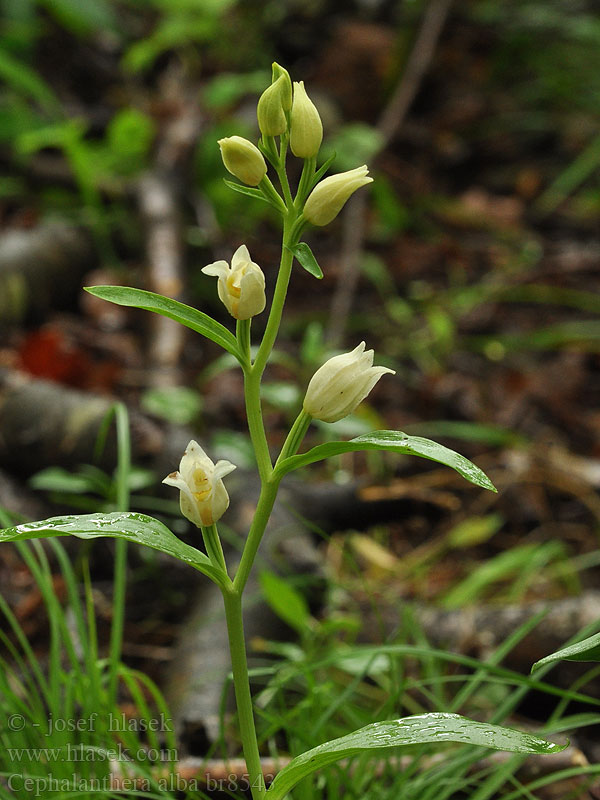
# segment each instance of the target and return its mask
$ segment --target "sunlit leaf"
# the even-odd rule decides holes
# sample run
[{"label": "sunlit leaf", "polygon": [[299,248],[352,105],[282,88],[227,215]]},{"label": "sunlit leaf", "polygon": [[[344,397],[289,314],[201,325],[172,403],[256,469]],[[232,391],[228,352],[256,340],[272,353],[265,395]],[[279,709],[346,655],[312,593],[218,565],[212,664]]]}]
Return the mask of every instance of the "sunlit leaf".
[{"label": "sunlit leaf", "polygon": [[558,661],[562,660],[586,662],[593,662],[600,661],[600,633],[597,633],[575,644],[563,648],[548,655],[534,663],[531,670],[532,673],[543,666]]},{"label": "sunlit leaf", "polygon": [[104,537],[120,538],[150,547],[174,557],[192,566],[219,584],[223,582],[223,575],[219,570],[215,569],[205,554],[180,540],[161,522],[144,514],[129,512],[116,512],[107,514],[71,515],[50,518],[42,521],[27,523],[10,528],[0,530],[0,542],[69,535],[84,539]]},{"label": "sunlit leaf", "polygon": [[235,337],[229,330],[206,314],[192,307],[155,293],[135,288],[116,286],[95,286],[84,288],[91,294],[119,305],[138,308],[148,310],[170,318],[203,335],[221,346],[241,361],[243,360]]},{"label": "sunlit leaf", "polygon": [[377,751],[382,749],[415,744],[452,742],[469,744],[504,751],[534,754],[552,754],[562,751],[567,745],[557,745],[530,734],[499,726],[474,721],[456,714],[444,713],[431,713],[389,721],[373,723],[348,735],[320,745],[295,758],[277,774],[266,795],[269,800],[281,800],[302,778],[327,765],[343,759],[363,754],[370,750]]},{"label": "sunlit leaf", "polygon": [[339,441],[326,443],[315,447],[305,453],[286,458],[276,467],[276,475],[281,476],[290,471],[314,462],[342,453],[366,450],[385,450],[407,455],[413,455],[432,460],[450,467],[471,483],[492,491],[497,491],[483,471],[463,456],[438,443],[421,437],[411,436],[399,431],[382,430],[362,435],[345,442]]}]

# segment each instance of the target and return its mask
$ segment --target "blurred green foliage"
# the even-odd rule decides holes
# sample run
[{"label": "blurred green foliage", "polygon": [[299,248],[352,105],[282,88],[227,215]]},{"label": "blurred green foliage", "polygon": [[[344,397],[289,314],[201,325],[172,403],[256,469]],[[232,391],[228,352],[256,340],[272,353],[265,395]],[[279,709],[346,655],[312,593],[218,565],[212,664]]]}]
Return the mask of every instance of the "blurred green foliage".
[{"label": "blurred green foliage", "polygon": [[525,108],[535,106],[541,114],[580,109],[597,114],[600,107],[600,20],[592,3],[577,1],[567,3],[562,0],[502,0],[479,0],[471,4],[470,12],[475,21],[492,26],[501,31],[495,51],[493,64],[496,81],[510,91],[516,91]]}]

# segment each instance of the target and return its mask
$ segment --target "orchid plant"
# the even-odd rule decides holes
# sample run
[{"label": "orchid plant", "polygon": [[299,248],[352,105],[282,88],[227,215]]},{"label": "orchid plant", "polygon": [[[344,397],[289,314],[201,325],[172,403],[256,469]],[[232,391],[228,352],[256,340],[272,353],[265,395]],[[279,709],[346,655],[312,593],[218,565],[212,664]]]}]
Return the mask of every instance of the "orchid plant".
[{"label": "orchid plant", "polygon": [[[324,743],[296,757],[278,773],[269,787],[265,786],[256,734],[242,619],[242,597],[282,481],[292,471],[342,453],[375,449],[430,459],[450,467],[475,486],[495,492],[492,482],[478,467],[459,454],[433,441],[384,429],[346,441],[332,441],[302,450],[303,440],[313,419],[330,424],[352,413],[384,375],[394,373],[386,367],[373,366],[373,352],[362,342],[349,352],[332,357],[316,371],[307,388],[302,407],[275,459],[264,424],[261,403],[261,382],[278,334],[294,261],[318,279],[323,274],[309,246],[300,239],[308,225],[324,226],[333,220],[353,193],[373,181],[366,166],[324,178],[332,160],[316,165],[324,131],[320,117],[302,82],[293,84],[287,71],[274,63],[272,82],[258,101],[257,114],[261,137],[257,145],[236,135],[219,141],[224,166],[239,182],[225,181],[231,189],[270,204],[280,215],[283,233],[280,264],[274,288],[267,287],[264,274],[243,243],[234,253],[230,264],[220,260],[203,268],[203,273],[217,278],[218,296],[235,322],[235,332],[199,310],[166,297],[136,288],[105,286],[87,288],[91,294],[120,305],[144,309],[169,317],[211,340],[235,357],[243,373],[247,420],[261,484],[260,495],[240,559],[234,570],[226,561],[217,524],[229,505],[225,478],[236,466],[223,459],[214,463],[195,440],[190,442],[177,469],[163,482],[179,490],[181,513],[199,529],[205,550],[183,543],[162,522],[145,515],[126,512],[58,517],[2,530],[0,541],[71,534],[80,538],[115,537],[148,546],[180,559],[216,583],[223,594],[240,733],[253,799],[283,800],[303,777],[330,763],[367,751],[428,742],[453,741],[524,753],[553,753],[563,748],[530,734],[440,712],[374,723],[338,739]],[[270,299],[267,321],[261,339],[252,346],[251,319],[265,310],[268,294]],[[285,167],[289,151],[303,162],[298,186],[292,187]]]}]

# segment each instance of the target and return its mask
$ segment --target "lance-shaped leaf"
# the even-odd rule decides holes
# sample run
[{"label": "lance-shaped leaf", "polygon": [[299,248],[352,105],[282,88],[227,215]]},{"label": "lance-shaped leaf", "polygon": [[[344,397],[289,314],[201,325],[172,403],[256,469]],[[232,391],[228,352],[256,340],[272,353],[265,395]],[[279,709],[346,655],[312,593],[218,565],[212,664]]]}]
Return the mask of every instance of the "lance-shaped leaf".
[{"label": "lance-shaped leaf", "polygon": [[214,567],[205,554],[180,540],[161,522],[147,515],[131,512],[115,512],[106,514],[72,515],[51,518],[41,521],[27,523],[10,528],[0,530],[0,542],[37,538],[46,538],[65,535],[71,535],[84,539],[103,537],[119,538],[145,545],[174,557],[192,566],[219,584],[229,581],[222,571]]},{"label": "lance-shaped leaf", "polygon": [[260,189],[258,189],[224,179],[224,182],[228,187],[237,192],[244,195],[267,202],[270,202]]},{"label": "lance-shaped leaf", "polygon": [[532,673],[543,666],[561,660],[588,662],[593,662],[600,661],[600,633],[598,633],[572,645],[568,646],[548,655],[534,663],[531,669]]},{"label": "lance-shaped leaf", "polygon": [[304,242],[301,242],[297,244],[286,248],[291,251],[297,260],[304,269],[316,278],[321,279],[323,278],[323,273],[311,249],[308,244]]},{"label": "lance-shaped leaf", "polygon": [[382,430],[362,435],[351,440],[326,443],[315,447],[305,453],[288,457],[280,462],[275,469],[275,477],[281,477],[290,471],[314,462],[342,453],[366,450],[385,450],[407,455],[413,455],[432,460],[450,467],[471,483],[492,491],[497,491],[483,471],[463,456],[448,448],[426,438],[411,436],[399,431]]},{"label": "lance-shaped leaf", "polygon": [[317,746],[294,759],[278,773],[266,794],[267,800],[281,800],[302,778],[327,765],[343,759],[363,754],[370,749],[374,751],[406,745],[449,742],[464,743],[504,751],[534,754],[552,754],[562,751],[567,745],[557,745],[530,734],[499,726],[474,721],[456,714],[446,713],[431,713],[389,721],[373,723],[348,735]]},{"label": "lance-shaped leaf", "polygon": [[119,305],[148,310],[170,318],[210,339],[232,354],[240,361],[244,360],[235,337],[229,330],[206,314],[192,307],[161,295],[144,290],[129,287],[113,286],[84,287],[91,294]]}]

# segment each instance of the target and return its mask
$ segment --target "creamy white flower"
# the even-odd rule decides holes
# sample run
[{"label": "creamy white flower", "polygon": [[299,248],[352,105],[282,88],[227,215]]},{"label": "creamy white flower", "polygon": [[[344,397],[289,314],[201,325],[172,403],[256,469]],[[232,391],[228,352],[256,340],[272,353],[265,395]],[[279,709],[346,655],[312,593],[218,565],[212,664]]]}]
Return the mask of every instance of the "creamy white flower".
[{"label": "creamy white flower", "polygon": [[310,381],[303,404],[304,411],[312,417],[325,422],[336,422],[351,413],[369,393],[382,375],[386,373],[395,374],[393,370],[383,367],[373,367],[374,350],[365,351],[365,342],[361,342],[353,351],[332,358],[319,368]]},{"label": "creamy white flower", "polygon": [[191,439],[180,462],[179,470],[168,475],[162,482],[180,490],[180,506],[182,514],[198,527],[208,527],[220,518],[229,506],[229,497],[222,479],[236,468],[230,461],[219,460],[215,465],[196,441]]},{"label": "creamy white flower", "polygon": [[317,226],[325,226],[335,218],[348,199],[355,191],[373,180],[368,174],[368,167],[364,165],[355,169],[328,177],[317,184],[306,201],[304,209],[304,216],[308,221]]},{"label": "creamy white flower", "polygon": [[250,186],[257,186],[265,176],[267,172],[267,166],[263,156],[256,146],[245,138],[236,135],[218,140],[224,165],[228,171],[244,183]]},{"label": "creamy white flower", "polygon": [[281,74],[263,93],[259,99],[257,106],[257,116],[259,127],[263,136],[277,136],[285,132],[287,128],[287,120],[284,111],[283,104],[285,96],[287,93],[287,85],[286,76]]},{"label": "creamy white flower", "polygon": [[217,287],[219,297],[233,317],[240,320],[246,320],[262,312],[266,303],[264,274],[259,266],[251,260],[247,246],[243,245],[237,249],[232,258],[231,266],[224,260],[215,262],[204,267],[201,272],[219,278]]},{"label": "creamy white flower", "polygon": [[314,104],[308,96],[304,87],[304,81],[294,83],[293,104],[291,114],[290,147],[294,155],[303,158],[310,158],[317,155],[323,138],[323,128],[319,113]]}]

